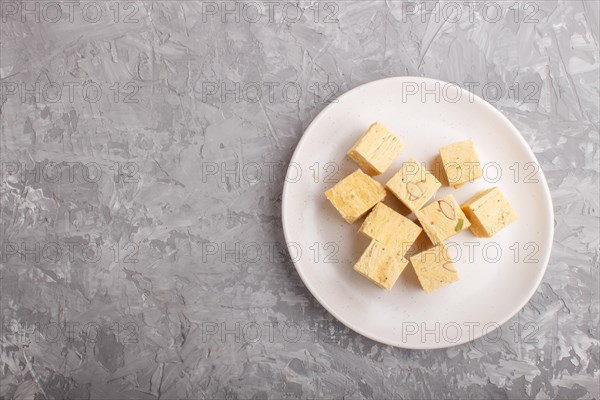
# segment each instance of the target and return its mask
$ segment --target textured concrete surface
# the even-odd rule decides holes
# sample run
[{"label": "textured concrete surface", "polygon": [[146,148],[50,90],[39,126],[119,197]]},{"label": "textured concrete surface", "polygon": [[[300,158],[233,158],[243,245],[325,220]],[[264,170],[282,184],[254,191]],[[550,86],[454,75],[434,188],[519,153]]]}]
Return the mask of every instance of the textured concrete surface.
[{"label": "textured concrete surface", "polygon": [[[392,0],[357,2],[241,3],[174,1],[46,3],[3,1],[0,35],[2,202],[0,231],[2,244],[1,283],[2,336],[0,399],[245,398],[599,398],[599,108],[598,1],[505,1],[468,6],[450,2],[404,3]],[[380,345],[345,329],[310,296],[287,256],[280,219],[283,172],[303,131],[331,97],[374,79],[401,75],[425,76],[456,82],[485,96],[518,127],[535,152],[549,181],[555,208],[555,243],[545,279],[527,306],[500,330],[498,336],[439,351],[408,351]]]}]

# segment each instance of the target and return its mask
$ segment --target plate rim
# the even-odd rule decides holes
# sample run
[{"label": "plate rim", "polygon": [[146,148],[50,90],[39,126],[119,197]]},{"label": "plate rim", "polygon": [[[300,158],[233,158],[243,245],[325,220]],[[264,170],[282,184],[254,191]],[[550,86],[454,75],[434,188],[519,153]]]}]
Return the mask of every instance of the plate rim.
[{"label": "plate rim", "polygon": [[[507,123],[528,154],[539,167],[540,183],[543,187],[544,199],[546,203],[548,212],[546,218],[552,222],[552,228],[545,233],[545,238],[549,244],[542,260],[542,267],[538,273],[534,284],[524,298],[523,302],[499,322],[493,331],[488,331],[487,334],[495,331],[512,318],[527,305],[539,287],[547,269],[553,247],[554,229],[554,211],[551,193],[543,169],[531,147],[520,132],[505,115],[487,101],[475,94],[467,91],[458,84],[431,78],[414,76],[395,76],[374,80],[357,86],[337,97],[317,114],[304,131],[294,150],[289,162],[286,171],[282,193],[282,207],[281,212],[283,231],[288,252],[292,250],[289,245],[290,241],[289,224],[286,217],[288,213],[287,201],[290,181],[286,180],[289,168],[299,155],[308,137],[307,133],[324,117],[330,109],[337,105],[338,101],[368,86],[382,83],[386,81],[404,81],[408,80],[442,84],[447,85],[453,85],[473,97],[474,101],[481,104],[502,120]],[[306,277],[298,265],[299,261],[292,258],[294,266],[304,285],[315,299],[338,321],[348,328],[357,333],[376,342],[399,348],[417,350],[428,350],[450,348],[474,341],[484,336],[483,331],[465,340],[461,339],[455,343],[424,343],[420,345],[405,345],[390,341],[367,332],[360,327],[350,324],[340,317],[322,298],[307,281]]]}]

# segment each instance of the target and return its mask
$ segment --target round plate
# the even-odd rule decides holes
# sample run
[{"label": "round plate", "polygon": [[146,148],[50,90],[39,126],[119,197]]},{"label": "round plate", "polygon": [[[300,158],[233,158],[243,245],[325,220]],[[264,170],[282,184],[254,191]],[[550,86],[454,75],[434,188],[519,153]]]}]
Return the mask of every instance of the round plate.
[{"label": "round plate", "polygon": [[[334,316],[349,328],[375,341],[404,348],[421,349],[441,348],[464,343],[482,336],[495,341],[500,333],[497,329],[523,307],[534,293],[542,278],[549,258],[553,234],[553,216],[551,200],[545,178],[531,149],[514,126],[498,111],[482,99],[452,84],[426,78],[398,77],[371,82],[347,92],[323,110],[306,130],[292,157],[283,191],[283,227],[290,255],[303,282],[320,303]],[[372,122],[382,122],[407,145],[386,173],[375,178],[384,184],[410,156],[427,164],[428,169],[436,169],[435,159],[440,147],[457,141],[472,139],[484,168],[484,177],[457,189],[444,186],[436,193],[435,199],[452,192],[460,204],[482,189],[498,185],[520,218],[490,239],[477,238],[468,229],[451,238],[447,244],[460,277],[459,281],[427,295],[421,288],[413,268],[409,264],[390,292],[378,287],[354,271],[353,266],[369,242],[357,232],[363,219],[352,225],[346,223],[325,197],[324,192],[358,167],[345,153]],[[384,201],[414,219],[389,193]]]}]

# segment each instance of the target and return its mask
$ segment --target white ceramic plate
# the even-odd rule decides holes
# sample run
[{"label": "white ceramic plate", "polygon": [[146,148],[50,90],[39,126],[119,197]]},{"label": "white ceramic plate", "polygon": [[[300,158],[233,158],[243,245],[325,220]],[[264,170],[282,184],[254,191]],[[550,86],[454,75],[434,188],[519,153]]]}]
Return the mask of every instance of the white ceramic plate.
[{"label": "white ceramic plate", "polygon": [[[550,255],[553,233],[553,214],[549,190],[534,154],[515,127],[498,111],[485,101],[454,85],[430,79],[409,77],[396,77],[372,82],[349,91],[323,110],[306,130],[293,155],[283,191],[283,227],[290,254],[304,283],[320,303],[340,321],[351,329],[378,342],[405,348],[420,349],[442,348],[467,342],[480,337],[496,341],[501,326],[526,304],[540,283]],[[452,192],[461,203],[483,188],[499,186],[519,215],[519,220],[489,239],[476,238],[468,229],[451,238],[450,248],[461,280],[427,295],[421,288],[412,267],[408,266],[390,292],[379,288],[353,270],[353,265],[369,242],[357,232],[363,219],[352,225],[346,223],[324,196],[324,191],[358,167],[344,154],[373,121],[380,121],[405,142],[405,149],[386,173],[375,178],[384,184],[410,156],[427,163],[429,169],[435,168],[434,160],[440,147],[459,140],[472,139],[484,167],[485,177],[456,190],[445,186],[436,194],[435,199]],[[389,192],[385,202],[408,214]]]}]

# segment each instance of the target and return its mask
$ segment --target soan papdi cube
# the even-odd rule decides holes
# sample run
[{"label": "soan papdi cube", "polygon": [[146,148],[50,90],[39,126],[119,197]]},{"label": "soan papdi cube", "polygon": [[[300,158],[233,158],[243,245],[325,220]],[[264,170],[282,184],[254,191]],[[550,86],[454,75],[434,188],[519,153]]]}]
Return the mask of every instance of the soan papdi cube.
[{"label": "soan papdi cube", "polygon": [[507,200],[497,187],[481,191],[475,195],[460,207],[471,223],[470,229],[476,236],[483,237],[491,237],[500,230],[516,220],[517,220],[517,215]]},{"label": "soan papdi cube", "polygon": [[441,160],[449,185],[457,188],[482,176],[482,169],[472,141],[468,140],[458,142],[442,147],[439,151]]},{"label": "soan papdi cube", "polygon": [[384,126],[378,122],[374,122],[368,129],[346,154],[371,176],[379,175],[385,172],[404,147],[404,143]]},{"label": "soan papdi cube", "polygon": [[454,282],[458,281],[459,277],[453,264],[448,256],[446,248],[442,243],[409,258],[414,268],[419,281],[424,291],[428,293]]},{"label": "soan papdi cube", "polygon": [[382,185],[366,174],[359,169],[357,170],[326,191],[325,195],[342,216],[348,223],[353,223],[366,213],[378,203],[384,199],[386,195],[386,191]]},{"label": "soan papdi cube", "polygon": [[408,263],[409,262],[394,250],[373,239],[354,267],[354,270],[366,277],[379,286],[387,290],[391,289]]},{"label": "soan papdi cube", "polygon": [[415,213],[423,228],[434,245],[436,245],[470,226],[470,223],[462,211],[459,205],[452,195],[448,195],[443,198],[433,202]]},{"label": "soan papdi cube", "polygon": [[404,162],[401,168],[386,184],[387,189],[393,194],[405,205],[413,212],[421,208],[436,192],[441,187],[441,183],[437,180],[435,176],[428,171],[418,162],[412,158]]},{"label": "soan papdi cube", "polygon": [[412,221],[382,203],[378,203],[369,214],[361,226],[359,231],[369,237],[397,251],[403,256],[409,248],[415,241],[422,231],[420,227]]}]

